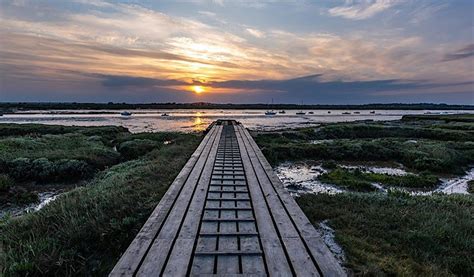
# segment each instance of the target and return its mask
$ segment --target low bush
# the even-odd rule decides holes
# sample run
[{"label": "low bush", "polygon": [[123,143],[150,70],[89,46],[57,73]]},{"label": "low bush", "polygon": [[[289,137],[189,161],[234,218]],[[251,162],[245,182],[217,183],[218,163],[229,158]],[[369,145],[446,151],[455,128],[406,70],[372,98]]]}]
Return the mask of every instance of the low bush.
[{"label": "low bush", "polygon": [[51,161],[45,158],[33,159],[23,158],[19,158],[9,162],[4,163],[4,167],[11,177],[18,181],[37,181],[41,182],[52,181],[65,181],[76,180],[91,177],[94,172],[94,168],[89,165],[84,161],[64,159],[53,161]]},{"label": "low bush", "polygon": [[423,173],[419,175],[411,174],[400,176],[376,173],[366,173],[359,170],[351,170],[339,168],[323,174],[318,178],[325,183],[333,184],[344,187],[351,190],[360,191],[373,191],[375,187],[370,184],[376,183],[388,186],[411,188],[435,188],[439,183],[439,179],[435,176],[428,173]]},{"label": "low bush", "polygon": [[128,160],[135,159],[146,154],[155,149],[156,149],[162,145],[162,143],[147,139],[134,139],[132,140],[126,141],[122,143],[117,147],[117,151],[121,154],[124,159]]}]

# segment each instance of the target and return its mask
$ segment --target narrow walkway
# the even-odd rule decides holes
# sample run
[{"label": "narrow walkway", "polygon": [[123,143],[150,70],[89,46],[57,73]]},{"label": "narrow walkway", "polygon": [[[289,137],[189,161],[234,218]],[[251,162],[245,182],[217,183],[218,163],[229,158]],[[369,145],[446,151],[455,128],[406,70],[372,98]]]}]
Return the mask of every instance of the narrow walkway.
[{"label": "narrow walkway", "polygon": [[286,191],[250,135],[239,123],[229,120],[216,121],[151,215],[139,233],[111,272],[109,276],[176,276],[199,275],[312,276],[345,276],[345,273],[322,241],[319,235],[293,199]]}]

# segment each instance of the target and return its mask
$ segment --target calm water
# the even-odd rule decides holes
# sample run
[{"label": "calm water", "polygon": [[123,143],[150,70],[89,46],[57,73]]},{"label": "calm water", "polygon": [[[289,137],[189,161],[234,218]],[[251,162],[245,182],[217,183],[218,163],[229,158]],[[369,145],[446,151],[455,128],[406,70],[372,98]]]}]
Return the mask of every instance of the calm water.
[{"label": "calm water", "polygon": [[[432,111],[422,110],[418,111],[396,110],[376,110],[373,114],[368,110],[357,111],[347,110],[326,110],[315,110],[310,115],[311,110],[305,110],[306,115],[296,115],[296,110],[289,110],[284,114],[279,114],[272,116],[265,116],[265,110],[189,110],[177,110],[129,110],[133,116],[126,117],[120,115],[120,111],[108,110],[95,111],[83,110],[66,110],[32,111],[14,114],[7,114],[0,117],[0,123],[33,123],[86,126],[118,125],[128,128],[131,132],[158,131],[181,131],[188,132],[204,130],[212,122],[217,119],[234,119],[240,121],[248,128],[255,130],[269,130],[285,128],[294,128],[314,125],[324,122],[344,122],[360,120],[396,120],[407,114],[442,113],[474,113],[474,111]],[[169,113],[168,117],[161,116],[162,113]],[[98,114],[86,114],[89,112],[101,112]]]}]

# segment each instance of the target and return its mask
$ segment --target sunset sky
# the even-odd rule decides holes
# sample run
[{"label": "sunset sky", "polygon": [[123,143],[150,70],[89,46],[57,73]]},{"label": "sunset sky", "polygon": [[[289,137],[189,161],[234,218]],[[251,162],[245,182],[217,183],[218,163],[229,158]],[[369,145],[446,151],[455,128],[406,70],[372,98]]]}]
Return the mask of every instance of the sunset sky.
[{"label": "sunset sky", "polygon": [[273,99],[275,103],[340,104],[405,102],[421,102],[474,104],[474,1],[397,0],[335,1],[221,1],[104,1],[98,0],[54,1],[0,0],[0,101],[157,102],[198,102],[269,103]]}]

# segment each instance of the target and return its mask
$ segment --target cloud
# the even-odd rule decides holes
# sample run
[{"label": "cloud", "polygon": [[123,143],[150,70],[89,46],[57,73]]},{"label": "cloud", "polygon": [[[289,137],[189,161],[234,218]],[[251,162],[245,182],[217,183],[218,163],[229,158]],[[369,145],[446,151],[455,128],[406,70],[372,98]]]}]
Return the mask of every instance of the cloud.
[{"label": "cloud", "polygon": [[198,11],[198,13],[209,17],[215,17],[216,15],[216,13],[208,11]]},{"label": "cloud", "polygon": [[443,61],[451,61],[468,58],[474,56],[474,44],[470,44],[463,48],[458,50],[453,53],[446,54],[443,59]]},{"label": "cloud", "polygon": [[398,4],[402,2],[402,0],[358,0],[354,1],[350,0],[346,0],[345,5],[341,6],[334,7],[328,10],[331,16],[336,16],[354,20],[360,20],[369,18]]},{"label": "cloud", "polygon": [[[434,44],[420,36],[405,36],[391,32],[376,34],[361,31],[343,35],[334,33],[300,32],[267,28],[263,31],[241,24],[248,30],[221,25],[206,24],[198,20],[174,16],[135,5],[121,4],[112,5],[98,0],[81,0],[81,9],[71,10],[58,4],[53,6],[55,17],[36,17],[37,7],[24,6],[20,13],[11,11],[16,7],[2,6],[2,22],[0,29],[1,42],[0,53],[0,90],[25,91],[59,91],[75,91],[88,84],[107,90],[124,88],[121,93],[133,95],[136,91],[183,92],[177,87],[199,80],[212,84],[218,89],[240,90],[234,99],[239,99],[251,92],[273,90],[283,94],[290,89],[309,92],[302,84],[317,91],[327,88],[331,91],[335,91],[333,87],[351,85],[363,91],[368,84],[397,90],[398,80],[435,80],[439,83],[472,80],[472,62],[464,58],[472,55],[472,45],[447,55],[452,47],[448,44]],[[316,72],[320,73],[314,82],[292,80],[296,76],[306,76]],[[439,63],[444,59],[452,62]],[[235,5],[226,1],[226,6]],[[413,90],[421,88],[412,85]],[[260,39],[250,39],[251,35]],[[241,92],[247,88],[250,92]]]},{"label": "cloud", "polygon": [[188,83],[182,81],[169,79],[158,79],[138,77],[128,76],[101,75],[96,75],[97,77],[102,79],[101,83],[104,87],[115,88],[140,87],[169,87],[183,85],[188,85]]},{"label": "cloud", "polygon": [[257,38],[263,38],[265,36],[264,32],[260,31],[256,29],[250,28],[246,28],[246,31],[253,36]]}]

